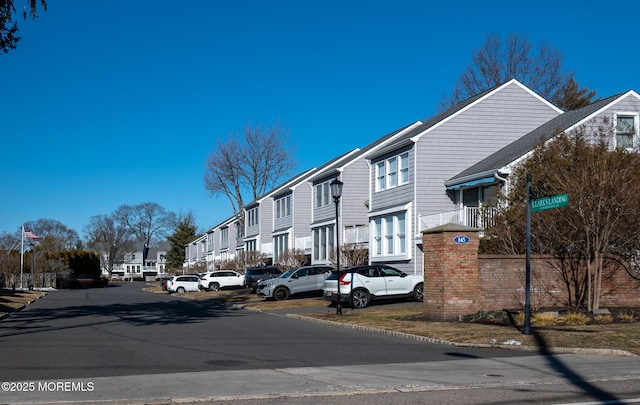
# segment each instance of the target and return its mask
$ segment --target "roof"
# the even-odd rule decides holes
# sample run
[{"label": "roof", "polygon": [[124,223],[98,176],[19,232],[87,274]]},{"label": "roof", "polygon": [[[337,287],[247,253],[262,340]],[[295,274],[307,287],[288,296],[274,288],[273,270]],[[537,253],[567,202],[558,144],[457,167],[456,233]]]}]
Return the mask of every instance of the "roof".
[{"label": "roof", "polygon": [[560,112],[562,111],[535,93],[515,79],[511,80],[484,91],[468,98],[431,117],[420,125],[407,132],[395,140],[393,144],[379,150],[367,157],[369,159],[377,157],[409,144],[415,142],[416,137],[419,137],[436,126],[470,107],[491,94],[507,86],[514,84],[519,86],[526,90],[536,97]]},{"label": "roof", "polygon": [[539,144],[549,139],[562,132],[570,129],[601,110],[626,93],[621,93],[605,99],[597,101],[587,106],[574,110],[566,112],[554,118],[482,160],[453,177],[445,182],[446,186],[450,186],[470,181],[496,173],[502,168],[519,159],[531,151]]},{"label": "roof", "polygon": [[345,159],[335,160],[334,162],[324,166],[322,170],[318,170],[317,174],[312,177],[309,181],[314,181],[337,173],[345,166],[357,158],[365,155],[379,147],[389,140],[413,127],[421,125],[421,121],[417,121],[393,131],[377,139],[361,149],[355,149],[349,153],[351,159],[347,160]]}]

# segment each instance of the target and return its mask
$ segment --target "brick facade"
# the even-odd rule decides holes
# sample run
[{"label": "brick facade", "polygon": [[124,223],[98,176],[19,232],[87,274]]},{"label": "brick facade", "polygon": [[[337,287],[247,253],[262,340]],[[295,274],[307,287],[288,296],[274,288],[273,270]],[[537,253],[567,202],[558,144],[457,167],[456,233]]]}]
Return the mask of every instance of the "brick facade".
[{"label": "brick facade", "polygon": [[[478,255],[479,236],[477,230],[457,225],[450,224],[423,232],[424,272],[425,282],[424,315],[434,321],[456,320],[461,316],[481,311],[492,311],[506,309],[519,309],[524,306],[524,292],[526,255],[503,256],[499,255]],[[569,302],[567,290],[557,265],[551,257],[538,257],[531,257],[531,301],[532,309],[553,307],[567,307]],[[640,282],[630,276],[619,262],[609,260],[603,272],[602,290],[600,307],[640,307]],[[455,239],[461,236],[469,239]]]}]

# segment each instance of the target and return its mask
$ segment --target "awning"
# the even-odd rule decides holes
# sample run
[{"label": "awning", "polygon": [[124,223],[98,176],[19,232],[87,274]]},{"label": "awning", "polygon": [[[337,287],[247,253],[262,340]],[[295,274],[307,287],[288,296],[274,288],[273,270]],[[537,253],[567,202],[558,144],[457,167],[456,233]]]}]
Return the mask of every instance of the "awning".
[{"label": "awning", "polygon": [[495,182],[495,177],[491,176],[492,177],[488,177],[480,179],[470,181],[458,184],[452,185],[447,187],[447,190],[458,190],[456,189],[471,187],[482,184],[491,183]]}]

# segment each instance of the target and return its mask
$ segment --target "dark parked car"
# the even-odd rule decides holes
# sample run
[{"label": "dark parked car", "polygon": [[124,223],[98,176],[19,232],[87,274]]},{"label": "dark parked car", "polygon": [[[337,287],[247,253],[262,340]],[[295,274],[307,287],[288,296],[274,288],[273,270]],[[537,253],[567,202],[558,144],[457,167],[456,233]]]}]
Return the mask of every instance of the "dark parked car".
[{"label": "dark parked car", "polygon": [[245,273],[245,279],[244,284],[246,288],[251,288],[252,292],[255,292],[257,287],[258,282],[264,280],[278,277],[283,273],[275,266],[264,266],[258,267],[248,268]]},{"label": "dark parked car", "polygon": [[167,290],[167,284],[168,280],[172,277],[162,277],[160,280],[160,282],[162,290]]}]

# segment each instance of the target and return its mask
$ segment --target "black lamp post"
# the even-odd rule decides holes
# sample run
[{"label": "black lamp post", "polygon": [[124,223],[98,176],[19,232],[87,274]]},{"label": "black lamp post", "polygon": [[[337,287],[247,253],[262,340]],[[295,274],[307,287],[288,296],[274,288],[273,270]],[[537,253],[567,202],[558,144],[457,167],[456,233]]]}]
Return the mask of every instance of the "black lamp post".
[{"label": "black lamp post", "polygon": [[339,202],[341,197],[343,184],[341,181],[336,178],[330,183],[331,193],[334,200],[336,212],[336,227],[335,231],[336,235],[336,258],[338,279],[337,280],[337,293],[336,314],[342,314],[342,308],[340,286],[340,257],[339,234]]}]

